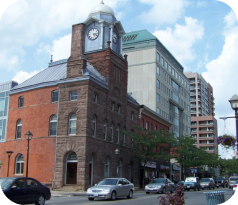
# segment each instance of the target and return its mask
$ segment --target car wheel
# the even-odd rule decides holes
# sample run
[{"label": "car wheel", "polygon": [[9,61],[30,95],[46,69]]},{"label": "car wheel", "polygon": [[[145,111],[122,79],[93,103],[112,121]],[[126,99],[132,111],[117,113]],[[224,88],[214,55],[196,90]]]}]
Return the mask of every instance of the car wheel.
[{"label": "car wheel", "polygon": [[35,204],[36,205],[44,205],[45,203],[45,197],[43,195],[39,195],[37,200]]},{"label": "car wheel", "polygon": [[174,193],[175,189],[173,186],[171,189],[171,193]]},{"label": "car wheel", "polygon": [[166,192],[166,190],[164,186],[162,193],[165,194]]},{"label": "car wheel", "polygon": [[213,186],[213,189],[215,189],[215,186]]},{"label": "car wheel", "polygon": [[204,188],[201,189],[204,190]]},{"label": "car wheel", "polygon": [[197,191],[197,187],[196,188],[195,186],[194,191]]},{"label": "car wheel", "polygon": [[129,194],[127,197],[129,199],[131,199],[133,196],[133,191],[131,190],[130,189]]},{"label": "car wheel", "polygon": [[190,189],[187,189],[187,191],[190,191]]},{"label": "car wheel", "polygon": [[116,192],[114,190],[111,195],[111,200],[115,200],[116,198]]},{"label": "car wheel", "polygon": [[197,189],[199,192],[201,189],[201,187],[199,185]]},{"label": "car wheel", "polygon": [[88,200],[93,201],[95,199],[93,198],[88,198]]},{"label": "car wheel", "polygon": [[150,192],[146,192],[146,194],[150,194]]},{"label": "car wheel", "polygon": [[211,190],[211,187],[209,185],[209,190]]}]

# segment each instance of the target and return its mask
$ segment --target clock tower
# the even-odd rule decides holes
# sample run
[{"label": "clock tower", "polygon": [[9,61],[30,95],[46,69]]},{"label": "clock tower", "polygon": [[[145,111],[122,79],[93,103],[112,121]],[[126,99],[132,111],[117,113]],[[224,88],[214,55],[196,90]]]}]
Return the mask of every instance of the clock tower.
[{"label": "clock tower", "polygon": [[125,33],[123,28],[120,22],[116,20],[113,10],[102,1],[99,5],[97,5],[91,9],[90,13],[87,19],[84,23],[86,25],[85,34],[85,53],[92,52],[107,48],[107,42],[111,40],[111,42],[110,46],[112,50],[116,52],[117,54],[122,55],[122,37]]}]

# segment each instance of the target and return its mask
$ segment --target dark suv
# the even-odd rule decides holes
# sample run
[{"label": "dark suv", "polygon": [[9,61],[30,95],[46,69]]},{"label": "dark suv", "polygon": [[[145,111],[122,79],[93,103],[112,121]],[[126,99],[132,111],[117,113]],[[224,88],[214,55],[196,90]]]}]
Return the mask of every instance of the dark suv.
[{"label": "dark suv", "polygon": [[224,187],[222,188],[228,187],[228,182],[226,178],[224,177],[216,177],[215,180],[215,184],[217,188],[220,186]]}]

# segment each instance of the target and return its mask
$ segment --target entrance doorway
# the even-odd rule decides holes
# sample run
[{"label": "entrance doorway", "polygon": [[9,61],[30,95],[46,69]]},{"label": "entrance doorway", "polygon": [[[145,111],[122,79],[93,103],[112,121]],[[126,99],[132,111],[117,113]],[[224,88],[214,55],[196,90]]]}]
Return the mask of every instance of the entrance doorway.
[{"label": "entrance doorway", "polygon": [[76,184],[77,182],[77,162],[78,162],[76,153],[73,152],[69,154],[67,158],[66,165],[66,184]]}]

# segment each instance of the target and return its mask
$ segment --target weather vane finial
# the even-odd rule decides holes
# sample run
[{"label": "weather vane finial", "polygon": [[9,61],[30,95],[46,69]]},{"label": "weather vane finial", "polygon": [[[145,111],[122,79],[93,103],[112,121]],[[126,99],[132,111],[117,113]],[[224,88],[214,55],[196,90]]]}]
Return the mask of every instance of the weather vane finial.
[{"label": "weather vane finial", "polygon": [[101,4],[104,4],[103,0],[101,2]]}]

